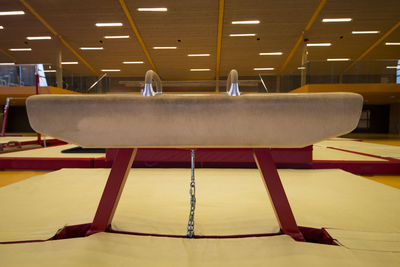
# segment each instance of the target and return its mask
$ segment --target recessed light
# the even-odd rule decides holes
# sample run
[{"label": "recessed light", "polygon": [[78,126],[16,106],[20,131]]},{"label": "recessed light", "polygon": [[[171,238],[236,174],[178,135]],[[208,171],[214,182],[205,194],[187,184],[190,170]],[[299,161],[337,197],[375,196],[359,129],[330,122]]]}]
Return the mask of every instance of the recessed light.
[{"label": "recessed light", "polygon": [[387,69],[400,69],[400,66],[386,66]]},{"label": "recessed light", "polygon": [[153,49],[177,49],[177,47],[153,47]]},{"label": "recessed light", "polygon": [[387,42],[384,44],[389,46],[392,45],[390,46],[400,45],[400,42]]},{"label": "recessed light", "polygon": [[145,62],[141,61],[125,61],[121,63],[125,64],[142,64]]},{"label": "recessed light", "polygon": [[103,47],[80,47],[81,50],[103,50]]},{"label": "recessed light", "polygon": [[100,27],[119,27],[123,26],[123,24],[119,22],[116,22],[112,23],[96,23],[95,26]]},{"label": "recessed light", "polygon": [[51,36],[29,36],[27,37],[26,38],[26,39],[31,40],[50,40],[51,38]]},{"label": "recessed light", "polygon": [[296,68],[299,70],[305,70],[307,68],[303,66]]},{"label": "recessed light", "polygon": [[190,71],[210,71],[210,69],[190,69]]},{"label": "recessed light", "polygon": [[258,24],[261,22],[258,20],[249,20],[245,21],[232,21],[232,24]]},{"label": "recessed light", "polygon": [[229,34],[230,37],[245,37],[256,36],[256,34],[254,33],[248,33],[246,34]]},{"label": "recessed light", "polygon": [[45,74],[46,73],[56,72],[56,70],[44,70]]},{"label": "recessed light", "polygon": [[210,54],[188,54],[189,57],[199,57],[206,56],[210,56]]},{"label": "recessed light", "polygon": [[15,65],[15,63],[0,63],[1,66],[8,66]]},{"label": "recessed light", "polygon": [[281,55],[284,53],[280,52],[268,52],[264,53],[260,53],[258,54],[262,56],[267,55]]},{"label": "recessed light", "polygon": [[78,64],[78,62],[61,62],[62,65],[74,65]]},{"label": "recessed light", "polygon": [[0,29],[4,29],[4,27],[2,26],[0,26]]},{"label": "recessed light", "polygon": [[352,31],[352,34],[376,34],[380,33],[380,31]]},{"label": "recessed light", "polygon": [[162,8],[139,8],[136,10],[143,12],[166,12],[168,9],[164,7]]},{"label": "recessed light", "polygon": [[23,11],[2,11],[4,12],[0,12],[0,16],[13,15],[23,15],[26,13]]},{"label": "recessed light", "polygon": [[328,58],[327,61],[348,61],[351,59],[347,58]]},{"label": "recessed light", "polygon": [[273,70],[276,68],[255,68],[252,70]]},{"label": "recessed light", "polygon": [[105,72],[118,72],[121,70],[119,69],[103,69],[100,71]]},{"label": "recessed light", "polygon": [[321,21],[324,22],[348,22],[352,21],[352,18],[325,18]]},{"label": "recessed light", "polygon": [[130,36],[128,35],[122,35],[120,36],[104,36],[105,39],[123,39],[130,38]]},{"label": "recessed light", "polygon": [[32,49],[30,48],[10,48],[9,51],[32,51]]},{"label": "recessed light", "polygon": [[310,47],[314,47],[318,46],[323,47],[331,46],[331,43],[307,43],[306,46]]}]

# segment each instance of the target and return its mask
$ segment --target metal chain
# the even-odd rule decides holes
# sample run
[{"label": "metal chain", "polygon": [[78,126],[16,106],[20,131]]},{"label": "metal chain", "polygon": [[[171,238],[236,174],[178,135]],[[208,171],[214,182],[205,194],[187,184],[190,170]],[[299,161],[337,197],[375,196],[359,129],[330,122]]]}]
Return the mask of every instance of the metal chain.
[{"label": "metal chain", "polygon": [[194,172],[195,166],[195,151],[191,149],[191,175],[190,192],[189,190],[190,196],[190,211],[187,229],[187,237],[190,238],[194,238],[194,219],[196,202],[195,189],[195,176]]}]

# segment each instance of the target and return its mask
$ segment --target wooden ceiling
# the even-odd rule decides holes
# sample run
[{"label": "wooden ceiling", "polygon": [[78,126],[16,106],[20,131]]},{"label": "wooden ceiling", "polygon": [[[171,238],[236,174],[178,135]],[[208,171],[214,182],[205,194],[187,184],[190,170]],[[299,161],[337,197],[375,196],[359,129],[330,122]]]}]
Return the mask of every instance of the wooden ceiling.
[{"label": "wooden ceiling", "polygon": [[[26,2],[98,73],[103,69],[121,69],[112,76],[143,77],[146,70],[152,68],[121,6],[121,1],[125,3],[155,66],[161,77],[166,80],[183,80],[216,79],[218,37],[218,20],[219,12],[223,15],[220,70],[220,76],[226,76],[230,69],[236,68],[241,76],[253,77],[260,71],[253,71],[254,67],[272,67],[276,70],[260,72],[265,75],[274,75],[278,73],[299,38],[306,38],[311,42],[329,42],[333,45],[329,47],[308,47],[308,60],[325,62],[327,58],[345,58],[356,59],[399,22],[400,0],[326,0],[310,29],[302,34],[322,0],[225,0],[223,10],[219,10],[219,0],[158,0],[152,1],[134,0],[0,0],[0,11],[24,10],[26,15],[10,16],[0,16],[0,25],[4,27],[0,32],[0,62],[37,63],[47,63],[55,65],[58,51],[62,49],[63,61],[78,61],[79,65],[64,65],[65,69],[78,75],[95,75],[92,71],[67,48],[27,7]],[[388,60],[375,72],[393,73],[385,68],[385,63],[395,65],[395,59],[400,59],[400,46],[386,46],[384,42],[400,42],[400,27],[398,27],[365,56],[364,60]],[[302,42],[282,74],[298,73],[304,44]],[[340,71],[345,69],[349,62],[332,62],[321,64],[320,72],[329,74],[332,64]],[[169,12],[137,12],[138,7],[167,7]],[[352,22],[342,23],[323,23],[321,18],[347,18],[352,18]],[[260,20],[260,24],[252,25],[232,25],[232,20]],[[121,22],[124,26],[99,28],[94,25],[99,22]],[[52,35],[52,40],[27,41],[26,36]],[[380,34],[360,35],[351,34],[355,30],[379,30]],[[255,33],[256,37],[229,37],[230,33]],[[130,35],[130,39],[104,39],[104,35]],[[79,47],[102,46],[105,50],[95,51],[81,51]],[[177,46],[177,50],[154,50],[153,46]],[[32,52],[10,52],[9,48],[22,48],[31,47]],[[259,52],[279,52],[284,53],[279,56],[260,56]],[[210,57],[187,57],[188,53],[209,53]],[[146,62],[138,65],[124,65],[122,61],[140,61]],[[208,68],[209,72],[191,72],[190,68]],[[348,72],[363,72],[362,68],[354,68]]]}]

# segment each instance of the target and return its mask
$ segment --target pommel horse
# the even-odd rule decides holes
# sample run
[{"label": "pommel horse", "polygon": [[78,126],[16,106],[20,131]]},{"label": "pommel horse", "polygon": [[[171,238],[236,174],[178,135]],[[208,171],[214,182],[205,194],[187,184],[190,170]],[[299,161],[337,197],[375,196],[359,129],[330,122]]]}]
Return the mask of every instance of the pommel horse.
[{"label": "pommel horse", "polygon": [[108,231],[127,177],[138,148],[182,148],[186,149],[207,148],[251,148],[266,189],[268,193],[282,232],[299,241],[305,240],[296,222],[270,152],[270,148],[297,148],[306,146],[325,139],[347,133],[356,127],[361,113],[363,102],[362,96],[352,93],[269,94],[260,93],[256,94],[245,94],[238,96],[202,94],[196,95],[156,95],[152,97],[133,95],[39,95],[29,97],[26,104],[31,125],[35,131],[84,147],[94,147],[117,148],[118,152],[92,223],[85,235]]}]

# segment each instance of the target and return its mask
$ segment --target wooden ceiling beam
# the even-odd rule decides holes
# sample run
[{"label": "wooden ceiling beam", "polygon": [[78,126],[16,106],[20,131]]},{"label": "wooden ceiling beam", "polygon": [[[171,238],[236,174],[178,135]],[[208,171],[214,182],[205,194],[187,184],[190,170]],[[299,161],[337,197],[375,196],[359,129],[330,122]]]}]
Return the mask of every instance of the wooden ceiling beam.
[{"label": "wooden ceiling beam", "polygon": [[131,14],[127,6],[126,5],[125,0],[119,0],[120,5],[123,10],[126,17],[129,22],[132,29],[135,35],[138,40],[141,47],[148,61],[148,62],[153,70],[153,71],[157,72],[157,69],[155,65],[143,40],[138,30]]},{"label": "wooden ceiling beam", "polygon": [[74,48],[53,28],[35,9],[28,3],[24,0],[20,0],[20,1],[37,19],[54,35],[59,38],[60,41],[87,67],[88,67],[91,72],[98,76],[99,72],[94,69]]},{"label": "wooden ceiling beam", "polygon": [[326,3],[328,1],[326,0],[321,0],[314,12],[312,16],[308,22],[306,26],[298,38],[295,44],[291,50],[288,56],[279,70],[279,74],[282,74],[293,57],[295,53],[304,40],[304,33],[309,30],[315,21],[317,17]]},{"label": "wooden ceiling beam", "polygon": [[[217,43],[216,65],[216,79],[218,82],[220,74],[221,52],[222,42],[223,26],[224,6],[224,0],[219,0],[219,4],[218,21]],[[216,91],[219,92],[219,88],[218,84],[219,84],[217,81]]]},{"label": "wooden ceiling beam", "polygon": [[385,39],[394,31],[400,26],[400,22],[399,20],[396,24],[385,33],[375,42],[369,47],[356,59],[350,64],[346,67],[340,75],[341,79],[342,79],[343,74],[350,69],[359,61],[362,59],[377,46]]},{"label": "wooden ceiling beam", "polygon": [[2,53],[8,57],[13,60],[14,63],[18,63],[17,57],[16,59],[13,55],[12,55],[6,51],[0,48],[0,53]]}]

